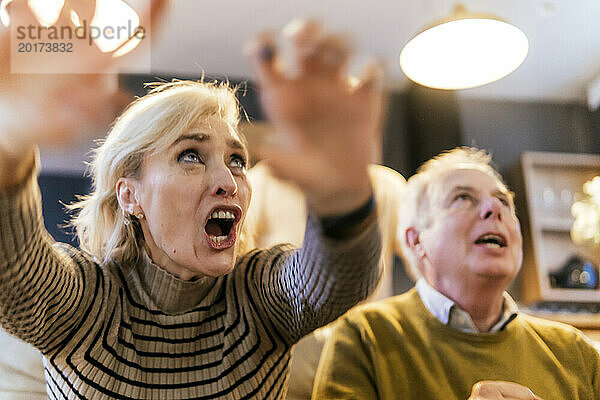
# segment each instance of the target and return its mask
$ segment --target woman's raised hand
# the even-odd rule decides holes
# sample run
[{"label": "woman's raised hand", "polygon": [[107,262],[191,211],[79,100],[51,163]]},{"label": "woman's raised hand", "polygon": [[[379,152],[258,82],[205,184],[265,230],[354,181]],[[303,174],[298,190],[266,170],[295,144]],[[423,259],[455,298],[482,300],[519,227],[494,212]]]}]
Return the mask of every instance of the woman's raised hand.
[{"label": "woman's raised hand", "polygon": [[276,45],[276,37],[271,34],[260,35],[248,46],[248,53],[255,69],[263,109],[275,129],[275,135],[258,150],[279,177],[294,181],[303,190],[312,209],[319,216],[337,215],[349,212],[365,203],[372,192],[366,167],[372,159],[375,142],[381,125],[382,103],[382,70],[376,63],[366,69],[362,79],[351,80],[347,74],[347,65],[351,53],[348,41],[344,36],[326,34],[317,22],[294,21],[284,29],[284,39],[289,46],[290,56],[286,65],[283,54]]},{"label": "woman's raised hand", "polygon": [[[87,128],[106,127],[115,114],[116,108],[123,105],[122,94],[118,93],[117,77],[118,63],[124,58],[114,58],[111,53],[103,53],[89,41],[72,37],[69,41],[71,52],[32,51],[27,54],[32,62],[43,67],[42,71],[56,71],[56,73],[23,73],[18,67],[11,72],[11,58],[17,55],[15,48],[11,49],[9,28],[0,25],[0,122],[0,145],[4,150],[15,151],[20,147],[33,143],[54,142],[64,142],[72,135],[79,135]],[[52,26],[58,29],[73,27],[71,9],[76,12],[80,21],[91,22],[95,11],[95,1],[85,0],[66,0],[57,22]],[[29,32],[36,32],[41,26],[26,0],[15,0],[8,4],[7,11],[10,18],[10,27],[15,35],[15,27],[27,27]],[[148,9],[140,10],[140,25],[148,25],[161,16],[166,0],[152,0]],[[64,70],[74,70],[84,73],[62,74]],[[91,74],[86,71],[102,71],[102,74]]]},{"label": "woman's raised hand", "polygon": [[[51,69],[60,72],[61,62],[77,65],[79,71],[87,71],[86,67],[93,66],[95,71],[113,72],[113,74],[41,74],[33,73],[23,74],[11,72],[11,55],[10,30],[0,25],[0,187],[20,182],[19,170],[29,173],[23,163],[31,164],[31,156],[35,144],[51,143],[55,144],[66,143],[75,137],[87,132],[97,133],[106,128],[117,112],[128,100],[118,89],[115,66],[121,60],[113,58],[111,54],[103,53],[83,40],[73,40],[73,51],[62,59],[55,54],[35,53],[35,63],[54,63]],[[15,0],[7,6],[11,27],[40,27],[40,24],[31,10],[26,0]],[[55,26],[67,26],[71,17],[70,10],[75,10],[81,20],[91,21],[94,14],[94,0],[67,0]],[[149,14],[154,21],[161,16],[166,0],[152,0],[150,8],[140,15],[140,24],[149,23]]]}]

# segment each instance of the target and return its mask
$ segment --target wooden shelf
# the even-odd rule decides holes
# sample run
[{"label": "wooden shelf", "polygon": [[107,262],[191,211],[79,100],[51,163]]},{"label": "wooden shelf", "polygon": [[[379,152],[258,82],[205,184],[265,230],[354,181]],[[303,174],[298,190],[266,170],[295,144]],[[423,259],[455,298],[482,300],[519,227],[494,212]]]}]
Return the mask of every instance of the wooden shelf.
[{"label": "wooden shelf", "polygon": [[545,289],[544,298],[543,300],[549,300],[559,302],[589,302],[600,303],[600,290],[586,289],[574,289],[552,288],[549,287]]},{"label": "wooden shelf", "polygon": [[565,232],[570,232],[571,228],[573,224],[574,220],[573,218],[559,217],[543,217],[538,220],[539,225],[539,229],[544,231]]},{"label": "wooden shelf", "polygon": [[527,152],[522,154],[520,170],[521,188],[516,188],[517,210],[523,212],[520,216],[523,227],[524,243],[524,260],[518,283],[519,291],[518,298],[525,303],[533,303],[542,301],[559,302],[587,302],[600,303],[600,290],[551,288],[549,274],[560,270],[571,257],[576,255],[593,263],[597,266],[600,264],[600,250],[575,244],[571,239],[570,232],[574,219],[569,213],[575,194],[581,192],[583,184],[594,177],[600,175],[600,156],[587,154]]}]

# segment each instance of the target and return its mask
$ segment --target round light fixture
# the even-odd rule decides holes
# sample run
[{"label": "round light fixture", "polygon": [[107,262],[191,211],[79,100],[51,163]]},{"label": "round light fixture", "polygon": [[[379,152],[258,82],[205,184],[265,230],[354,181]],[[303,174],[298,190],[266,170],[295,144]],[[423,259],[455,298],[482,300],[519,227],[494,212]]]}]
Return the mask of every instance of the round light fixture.
[{"label": "round light fixture", "polygon": [[457,6],[453,17],[440,22],[420,33],[405,45],[400,55],[400,65],[405,74],[412,80],[424,86],[441,89],[464,89],[480,86],[501,79],[515,70],[526,58],[528,51],[528,40],[524,33],[516,27],[490,15],[472,15],[467,13],[462,6]]}]

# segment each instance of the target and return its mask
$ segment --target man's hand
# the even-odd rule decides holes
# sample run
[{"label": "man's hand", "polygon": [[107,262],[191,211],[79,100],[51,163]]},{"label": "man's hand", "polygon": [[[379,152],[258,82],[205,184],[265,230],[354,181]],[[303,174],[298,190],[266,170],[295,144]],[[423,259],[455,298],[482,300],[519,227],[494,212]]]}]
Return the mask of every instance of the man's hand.
[{"label": "man's hand", "polygon": [[381,69],[374,65],[368,68],[361,80],[350,81],[346,69],[350,53],[349,45],[344,36],[325,34],[321,26],[314,22],[295,21],[284,30],[284,36],[291,50],[295,66],[292,71],[284,63],[284,58],[276,46],[274,35],[264,34],[256,38],[249,47],[249,55],[255,69],[263,109],[275,129],[276,134],[258,150],[278,177],[294,181],[303,191],[312,210],[319,216],[338,215],[354,210],[365,202],[372,193],[366,167],[371,160],[374,143],[380,128],[382,104],[381,85]]},{"label": "man's hand", "polygon": [[543,400],[532,392],[529,388],[513,382],[499,381],[480,381],[473,386],[471,395],[468,400],[500,400],[504,399],[515,400]]}]

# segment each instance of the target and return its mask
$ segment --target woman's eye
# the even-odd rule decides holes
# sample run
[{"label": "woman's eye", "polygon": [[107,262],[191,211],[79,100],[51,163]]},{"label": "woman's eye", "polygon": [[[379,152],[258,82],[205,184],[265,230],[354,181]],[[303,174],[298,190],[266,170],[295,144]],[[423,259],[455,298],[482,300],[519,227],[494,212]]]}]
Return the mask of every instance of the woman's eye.
[{"label": "woman's eye", "polygon": [[234,156],[231,160],[230,162],[230,166],[234,168],[243,169],[245,170],[246,166],[246,161],[242,158],[238,156]]},{"label": "woman's eye", "polygon": [[500,197],[498,198],[501,203],[505,206],[509,206],[509,203],[507,199],[503,197]]},{"label": "woman's eye", "polygon": [[177,159],[178,162],[191,163],[202,163],[202,161],[197,151],[192,149],[188,149],[179,154],[178,158]]}]

